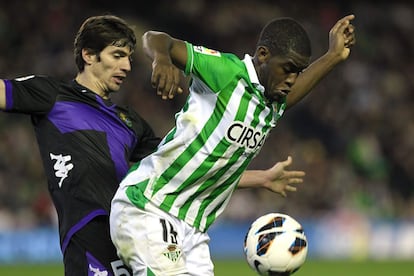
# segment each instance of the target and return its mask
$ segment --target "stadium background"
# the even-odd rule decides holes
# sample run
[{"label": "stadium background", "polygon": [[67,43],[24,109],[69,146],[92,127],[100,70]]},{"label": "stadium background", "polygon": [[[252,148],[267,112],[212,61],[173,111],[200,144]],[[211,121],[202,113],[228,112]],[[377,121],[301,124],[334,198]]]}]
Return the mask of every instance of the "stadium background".
[{"label": "stadium background", "polygon": [[[82,21],[89,16],[110,12],[123,17],[136,27],[138,37],[147,29],[161,30],[183,39],[226,52],[234,52],[241,57],[246,53],[253,54],[257,33],[266,21],[277,16],[290,16],[300,21],[310,34],[314,59],[324,53],[328,46],[328,31],[338,18],[350,13],[356,14],[357,43],[347,61],[336,68],[305,100],[288,112],[275,130],[250,168],[266,168],[291,154],[294,160],[294,168],[307,171],[307,176],[299,191],[285,199],[266,191],[252,190],[237,191],[225,213],[211,229],[213,257],[217,259],[239,259],[243,257],[242,242],[249,223],[258,216],[270,212],[288,213],[303,223],[308,234],[310,259],[326,259],[378,260],[401,259],[414,264],[414,80],[411,75],[414,70],[414,5],[408,1],[247,1],[178,0],[128,1],[72,1],[66,0],[0,1],[0,78],[11,78],[28,74],[45,74],[72,79],[76,73],[72,53],[73,38]],[[10,115],[2,113],[0,117],[0,266],[16,263],[38,263],[59,262],[61,258],[58,243],[55,213],[47,191],[38,151],[29,118],[21,115]],[[139,44],[130,76],[115,100],[129,102],[148,120],[159,135],[164,135],[173,124],[173,114],[178,111],[185,97],[178,97],[172,102],[161,101],[150,86],[150,64],[140,50]]]}]

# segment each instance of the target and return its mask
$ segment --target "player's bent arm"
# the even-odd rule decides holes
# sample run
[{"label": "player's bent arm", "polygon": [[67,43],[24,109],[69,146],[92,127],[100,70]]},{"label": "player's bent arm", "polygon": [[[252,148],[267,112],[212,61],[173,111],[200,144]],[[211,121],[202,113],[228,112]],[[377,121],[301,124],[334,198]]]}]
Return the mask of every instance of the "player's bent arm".
[{"label": "player's bent arm", "polygon": [[187,60],[187,52],[185,42],[181,40],[172,37],[168,34],[163,32],[152,31],[148,31],[142,36],[143,46],[144,51],[153,61],[164,59],[171,61],[179,68],[182,70],[184,70]]},{"label": "player's bent arm", "polygon": [[246,170],[242,175],[237,188],[265,188],[273,192],[278,193],[284,197],[286,197],[286,192],[291,192],[296,191],[296,187],[291,185],[302,183],[305,175],[305,171],[289,171],[285,168],[292,164],[292,158],[289,156],[285,161],[281,161],[276,163],[273,167],[266,170]]},{"label": "player's bent arm", "polygon": [[303,73],[299,74],[295,83],[292,87],[290,92],[287,97],[287,108],[291,107],[297,103],[302,99],[323,79],[340,61],[329,53],[325,54],[311,64]]},{"label": "player's bent arm", "polygon": [[6,106],[6,90],[4,81],[0,79],[0,110],[5,110]]},{"label": "player's bent arm", "polygon": [[355,38],[354,27],[351,22],[356,17],[352,14],[344,17],[337,21],[335,25],[331,29],[329,33],[329,49],[325,54],[311,64],[303,73],[299,75],[296,81],[287,97],[287,106],[288,108],[299,102],[304,97],[339,63],[347,59],[350,53],[350,49],[356,42]]},{"label": "player's bent arm", "polygon": [[181,81],[180,74],[185,68],[187,60],[187,50],[185,42],[181,40],[173,38],[166,33],[154,31],[148,31],[142,37],[144,53],[152,59],[152,68],[153,70],[151,80],[152,86],[157,89],[157,94],[162,95],[162,99],[173,98],[176,93],[181,93],[183,89],[179,86]]}]

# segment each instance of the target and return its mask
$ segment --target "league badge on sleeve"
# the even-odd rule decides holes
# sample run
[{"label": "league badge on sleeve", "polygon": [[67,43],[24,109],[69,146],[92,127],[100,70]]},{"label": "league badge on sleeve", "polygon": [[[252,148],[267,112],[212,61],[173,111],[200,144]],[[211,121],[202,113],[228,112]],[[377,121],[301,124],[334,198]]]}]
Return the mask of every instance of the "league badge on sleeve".
[{"label": "league badge on sleeve", "polygon": [[202,54],[210,55],[220,57],[221,55],[219,51],[214,50],[201,46],[193,46],[194,50],[194,51],[198,52]]}]

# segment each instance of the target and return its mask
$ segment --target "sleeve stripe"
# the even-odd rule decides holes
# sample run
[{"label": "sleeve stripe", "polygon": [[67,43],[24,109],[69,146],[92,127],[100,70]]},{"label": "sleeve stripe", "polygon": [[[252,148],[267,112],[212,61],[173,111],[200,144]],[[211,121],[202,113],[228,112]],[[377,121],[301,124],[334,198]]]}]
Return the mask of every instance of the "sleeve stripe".
[{"label": "sleeve stripe", "polygon": [[191,43],[186,42],[187,52],[187,57],[188,55],[187,62],[185,70],[185,74],[187,75],[191,74],[192,70],[193,70],[194,60],[194,55],[192,47],[193,47]]},{"label": "sleeve stripe", "polygon": [[10,80],[4,80],[5,85],[6,101],[6,110],[8,110],[12,109],[13,105],[12,87],[12,84]]}]

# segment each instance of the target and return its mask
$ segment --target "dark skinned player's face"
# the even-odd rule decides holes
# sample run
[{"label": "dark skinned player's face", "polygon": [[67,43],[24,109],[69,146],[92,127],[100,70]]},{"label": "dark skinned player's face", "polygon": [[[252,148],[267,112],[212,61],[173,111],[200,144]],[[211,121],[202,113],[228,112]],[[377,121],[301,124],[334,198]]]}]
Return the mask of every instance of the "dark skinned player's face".
[{"label": "dark skinned player's face", "polygon": [[261,83],[265,88],[265,95],[270,102],[280,102],[287,96],[301,71],[308,66],[308,62],[309,58],[301,56],[293,52],[292,52],[285,56],[273,56],[269,55],[261,65],[260,63],[259,72],[259,78]]}]

